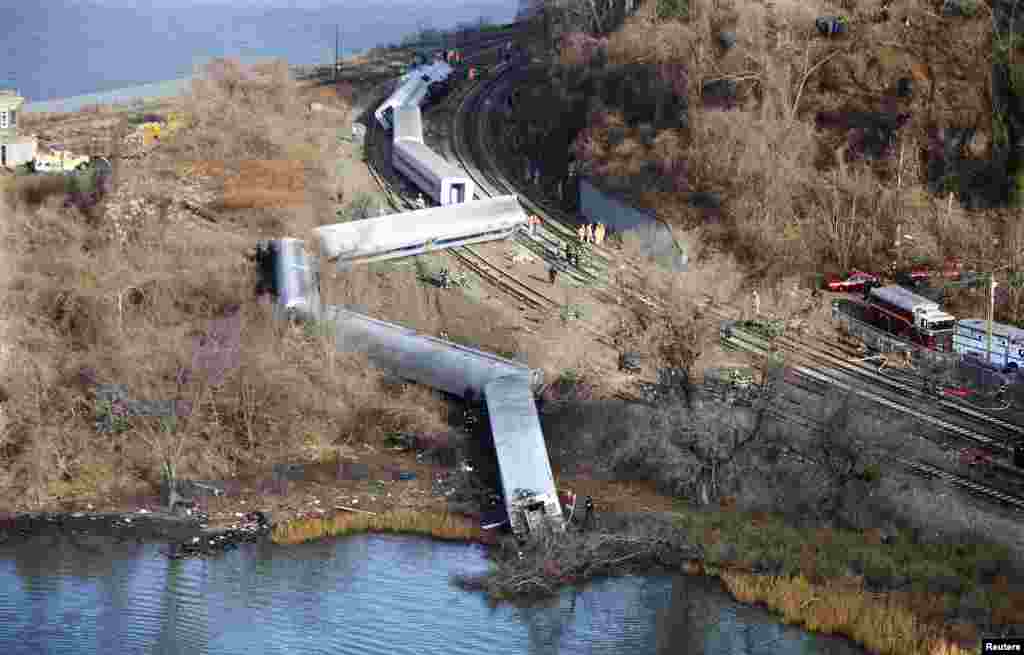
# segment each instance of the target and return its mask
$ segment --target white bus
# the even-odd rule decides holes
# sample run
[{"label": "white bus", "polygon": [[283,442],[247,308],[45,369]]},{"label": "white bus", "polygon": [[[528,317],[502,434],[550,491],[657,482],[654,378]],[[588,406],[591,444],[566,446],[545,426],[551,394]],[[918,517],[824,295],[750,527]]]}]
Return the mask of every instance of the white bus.
[{"label": "white bus", "polygon": [[[1002,369],[1024,369],[1024,330],[1010,325],[993,322],[992,329],[991,364]],[[962,319],[957,322],[953,338],[953,349],[960,357],[987,362],[987,321],[983,319]]]}]

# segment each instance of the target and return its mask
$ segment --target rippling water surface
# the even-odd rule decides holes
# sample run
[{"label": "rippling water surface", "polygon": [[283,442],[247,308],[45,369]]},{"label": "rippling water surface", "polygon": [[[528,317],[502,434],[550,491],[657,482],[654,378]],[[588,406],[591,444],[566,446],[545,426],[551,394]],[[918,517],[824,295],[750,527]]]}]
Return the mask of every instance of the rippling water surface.
[{"label": "rippling water surface", "polygon": [[779,624],[766,611],[737,604],[713,582],[697,578],[660,576],[610,579],[563,593],[559,598],[531,608],[489,607],[481,596],[456,590],[449,582],[451,574],[481,572],[487,567],[482,548],[410,538],[365,536],[296,546],[250,545],[213,560],[166,560],[155,545],[117,544],[101,538],[50,538],[0,548],[0,653],[108,654],[153,653],[269,654],[316,653],[420,654],[673,653],[692,655],[842,655],[863,652],[838,639],[811,635]]}]

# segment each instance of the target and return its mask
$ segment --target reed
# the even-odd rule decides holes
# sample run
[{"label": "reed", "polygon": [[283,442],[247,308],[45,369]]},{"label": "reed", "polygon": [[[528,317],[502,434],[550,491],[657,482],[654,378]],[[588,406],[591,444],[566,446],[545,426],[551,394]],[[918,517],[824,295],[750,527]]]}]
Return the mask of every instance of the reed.
[{"label": "reed", "polygon": [[870,593],[861,586],[832,582],[813,584],[803,576],[791,577],[762,576],[723,570],[718,575],[736,599],[746,603],[763,603],[781,615],[787,623],[799,625],[813,632],[845,635],[881,655],[895,654],[930,655],[965,655],[970,652],[951,640],[949,632],[940,624],[921,619],[917,613],[894,596]]},{"label": "reed", "polygon": [[447,513],[421,512],[406,510],[395,510],[379,514],[339,513],[321,518],[302,518],[275,526],[272,533],[273,542],[281,544],[295,544],[326,537],[368,533],[389,533],[422,535],[444,540],[463,541],[477,541],[483,538],[477,522],[467,517]]}]

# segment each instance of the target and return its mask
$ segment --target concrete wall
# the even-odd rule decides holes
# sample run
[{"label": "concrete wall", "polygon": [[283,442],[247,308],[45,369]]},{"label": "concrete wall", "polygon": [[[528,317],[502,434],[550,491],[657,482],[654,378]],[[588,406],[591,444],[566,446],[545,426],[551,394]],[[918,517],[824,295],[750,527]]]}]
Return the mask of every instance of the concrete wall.
[{"label": "concrete wall", "polygon": [[612,194],[601,190],[590,181],[580,177],[578,186],[579,200],[579,211],[591,222],[601,222],[618,232],[629,232],[638,237],[643,245],[643,251],[660,265],[673,271],[684,272],[688,269],[688,255],[685,249],[685,244],[677,243],[668,227],[653,215],[630,206]]}]

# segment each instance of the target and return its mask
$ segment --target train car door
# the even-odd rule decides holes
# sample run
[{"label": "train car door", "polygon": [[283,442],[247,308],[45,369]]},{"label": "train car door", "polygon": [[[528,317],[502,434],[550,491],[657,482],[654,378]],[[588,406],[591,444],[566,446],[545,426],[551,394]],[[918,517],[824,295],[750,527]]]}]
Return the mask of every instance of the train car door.
[{"label": "train car door", "polygon": [[464,202],[465,188],[464,184],[459,183],[457,184],[451,184],[449,188],[449,193],[448,204],[458,204]]}]

